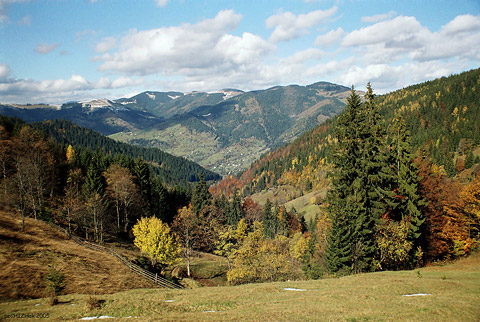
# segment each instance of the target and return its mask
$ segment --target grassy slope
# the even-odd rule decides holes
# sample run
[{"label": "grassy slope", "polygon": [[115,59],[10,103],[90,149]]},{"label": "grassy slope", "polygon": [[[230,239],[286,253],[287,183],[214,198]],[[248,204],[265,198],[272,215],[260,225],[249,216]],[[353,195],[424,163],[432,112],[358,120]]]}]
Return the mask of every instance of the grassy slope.
[{"label": "grassy slope", "polygon": [[54,264],[63,271],[66,277],[65,282],[66,286],[62,294],[78,293],[85,294],[99,294],[112,293],[137,288],[152,287],[152,284],[134,274],[113,256],[84,248],[69,240],[65,234],[59,232],[48,224],[28,218],[26,220],[26,232],[22,234],[20,218],[7,213],[0,210],[0,298],[31,298],[44,297],[46,293],[44,281],[47,273],[49,264]]},{"label": "grassy slope", "polygon": [[[413,271],[384,272],[356,275],[335,279],[242,285],[234,287],[218,287],[181,290],[176,291],[159,289],[134,290],[108,295],[96,296],[100,300],[105,301],[102,307],[91,311],[85,307],[88,296],[70,295],[60,297],[61,304],[52,307],[48,305],[48,299],[42,299],[0,303],[0,313],[3,318],[6,314],[21,313],[48,313],[51,320],[77,320],[83,317],[106,315],[116,317],[116,321],[267,321],[474,321],[480,320],[480,254],[476,253],[470,257],[449,265],[424,268]],[[432,295],[407,297],[404,294],[427,293]],[[287,291],[285,287],[305,289],[307,291]]]},{"label": "grassy slope", "polygon": [[[252,200],[259,204],[263,207],[268,198],[273,203],[278,202],[279,205],[284,205],[289,212],[294,208],[298,214],[303,215],[307,223],[310,219],[314,219],[316,215],[321,213],[319,204],[321,204],[326,197],[327,189],[315,190],[300,197],[301,191],[292,186],[286,185],[282,185],[251,195]],[[290,200],[292,196],[297,197],[292,200]],[[316,201],[312,205],[312,198]],[[286,197],[290,195],[290,198]]]}]

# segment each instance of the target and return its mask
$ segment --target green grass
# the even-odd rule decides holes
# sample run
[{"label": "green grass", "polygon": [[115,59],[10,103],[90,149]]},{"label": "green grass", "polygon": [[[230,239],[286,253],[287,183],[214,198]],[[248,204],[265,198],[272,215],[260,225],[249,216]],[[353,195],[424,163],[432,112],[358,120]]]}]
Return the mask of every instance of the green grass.
[{"label": "green grass", "polygon": [[[83,317],[105,315],[114,316],[116,321],[314,321],[480,321],[480,255],[476,254],[453,264],[419,269],[418,271],[382,272],[311,281],[304,281],[241,285],[243,286],[200,288],[174,291],[159,289],[139,289],[108,295],[96,296],[104,304],[99,308],[91,311],[86,307],[89,295],[75,295],[61,296],[59,305],[49,307],[47,299],[28,300],[0,303],[0,313],[2,318],[9,314],[22,313],[27,314],[48,313],[51,320],[77,320]],[[432,295],[405,297],[403,294],[427,293]],[[286,287],[303,289],[306,291],[286,291]]]}]

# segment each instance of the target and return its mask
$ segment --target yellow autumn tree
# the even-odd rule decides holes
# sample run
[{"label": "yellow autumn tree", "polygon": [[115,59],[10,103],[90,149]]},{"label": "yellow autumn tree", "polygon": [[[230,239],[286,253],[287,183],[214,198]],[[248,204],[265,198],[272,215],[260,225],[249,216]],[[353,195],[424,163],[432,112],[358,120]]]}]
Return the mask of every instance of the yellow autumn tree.
[{"label": "yellow autumn tree", "polygon": [[141,218],[133,228],[133,233],[135,237],[134,244],[139,248],[142,253],[150,258],[152,265],[160,264],[163,266],[171,266],[177,264],[181,251],[181,247],[177,236],[171,231],[169,226],[156,217],[151,217],[147,218]]},{"label": "yellow autumn tree", "polygon": [[296,262],[290,255],[290,247],[288,238],[284,236],[278,236],[274,239],[264,239],[263,224],[255,222],[254,227],[254,231],[250,232],[236,251],[234,255],[233,264],[233,268],[227,272],[227,279],[229,283],[233,285],[256,282],[284,281],[290,279],[297,279],[301,277],[301,273]]},{"label": "yellow autumn tree", "polygon": [[480,225],[480,178],[478,175],[475,180],[464,187],[460,193],[460,197],[464,204],[464,212],[466,213],[470,228],[470,236],[474,236],[479,233]]},{"label": "yellow autumn tree", "polygon": [[75,156],[75,152],[72,146],[70,144],[67,148],[66,154],[66,158],[68,163],[72,163],[74,160]]}]

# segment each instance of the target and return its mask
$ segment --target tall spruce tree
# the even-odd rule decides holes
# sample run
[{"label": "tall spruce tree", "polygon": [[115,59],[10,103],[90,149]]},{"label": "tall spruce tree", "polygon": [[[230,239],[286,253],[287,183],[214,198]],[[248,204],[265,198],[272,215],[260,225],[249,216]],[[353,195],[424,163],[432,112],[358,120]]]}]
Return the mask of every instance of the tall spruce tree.
[{"label": "tall spruce tree", "polygon": [[197,215],[202,211],[204,207],[210,205],[212,197],[208,189],[208,187],[204,179],[204,176],[202,171],[199,176],[200,181],[196,184],[192,195],[191,202],[193,209],[193,210]]},{"label": "tall spruce tree", "polygon": [[[263,221],[264,231],[264,236],[271,239],[275,238],[276,235],[278,230],[278,217],[276,213],[272,211],[272,204],[271,202],[268,198],[267,200],[264,207],[264,217]],[[278,203],[277,206],[278,208]]]},{"label": "tall spruce tree", "polygon": [[373,270],[376,250],[375,239],[375,232],[376,226],[382,215],[390,208],[394,206],[394,196],[392,192],[392,173],[388,163],[387,152],[386,132],[382,124],[371,86],[368,84],[363,104],[353,87],[344,112],[338,117],[335,129],[335,135],[338,140],[332,158],[334,169],[332,176],[332,187],[327,196],[329,216],[332,224],[327,242],[326,255],[327,265],[330,272],[355,273]]},{"label": "tall spruce tree", "polygon": [[236,226],[243,216],[242,209],[241,197],[239,191],[235,188],[233,192],[233,197],[232,201],[229,205],[228,210],[226,214],[227,218],[227,224],[229,225]]},{"label": "tall spruce tree", "polygon": [[405,127],[404,121],[398,117],[394,121],[394,131],[391,151],[393,152],[395,163],[396,194],[398,202],[393,213],[395,217],[394,220],[404,220],[409,223],[409,227],[408,240],[412,242],[414,246],[412,250],[416,249],[419,243],[421,236],[422,226],[425,221],[425,215],[421,212],[420,207],[424,205],[424,201],[420,197],[418,191],[418,171],[414,165],[409,140],[409,135]]}]

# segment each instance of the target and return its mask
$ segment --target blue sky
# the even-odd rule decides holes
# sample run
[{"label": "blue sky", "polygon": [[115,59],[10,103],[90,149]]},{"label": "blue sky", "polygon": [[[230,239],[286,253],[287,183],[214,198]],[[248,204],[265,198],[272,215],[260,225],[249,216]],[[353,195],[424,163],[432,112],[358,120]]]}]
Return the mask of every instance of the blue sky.
[{"label": "blue sky", "polygon": [[306,85],[319,81],[327,81],[361,89],[369,82],[378,93],[384,93],[409,85],[479,67],[480,59],[480,0],[455,1],[387,0],[286,0],[282,1],[264,0],[251,1],[203,0],[0,0],[0,103],[42,103],[59,104],[72,100],[129,97],[146,90],[167,91],[213,91],[225,88],[249,90],[292,84]]}]

